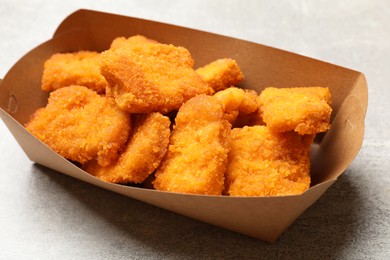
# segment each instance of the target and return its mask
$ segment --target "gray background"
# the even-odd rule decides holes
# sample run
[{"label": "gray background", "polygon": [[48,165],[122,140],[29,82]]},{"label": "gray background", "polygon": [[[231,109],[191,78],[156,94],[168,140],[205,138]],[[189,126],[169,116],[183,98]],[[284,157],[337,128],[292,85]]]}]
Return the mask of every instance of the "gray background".
[{"label": "gray background", "polygon": [[276,47],[333,63],[363,72],[367,77],[369,89],[369,106],[366,121],[366,132],[362,149],[353,163],[334,185],[287,230],[274,244],[269,244],[184,217],[157,208],[98,188],[34,164],[27,158],[1,120],[0,123],[0,259],[53,259],[192,258],[247,258],[252,257],[270,259],[386,259],[390,253],[390,162],[389,100],[390,93],[390,2],[385,0],[333,1],[214,1],[210,0],[202,1],[76,1],[0,0],[0,79],[4,76],[13,64],[24,54],[37,45],[50,38],[59,23],[70,13],[80,8],[86,8],[176,24],[244,39]]}]

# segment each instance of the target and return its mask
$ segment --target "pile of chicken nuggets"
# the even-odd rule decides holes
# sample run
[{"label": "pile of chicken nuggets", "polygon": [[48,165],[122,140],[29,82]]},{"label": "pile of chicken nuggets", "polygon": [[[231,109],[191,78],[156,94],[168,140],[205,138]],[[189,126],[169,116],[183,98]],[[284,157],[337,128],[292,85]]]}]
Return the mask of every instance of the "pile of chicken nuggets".
[{"label": "pile of chicken nuggets", "polygon": [[261,93],[237,87],[245,77],[236,61],[230,58],[221,58],[195,70],[194,59],[186,48],[158,42],[141,35],[119,37],[113,40],[109,49],[102,52],[84,51],[54,54],[45,62],[41,89],[49,93],[48,104],[33,114],[26,127],[31,133],[63,157],[75,163],[91,175],[108,182],[130,185],[137,184],[163,191],[196,194],[236,196],[277,196],[301,194],[310,187],[310,148],[317,133],[328,131],[330,126],[331,96],[327,87],[265,88]]}]

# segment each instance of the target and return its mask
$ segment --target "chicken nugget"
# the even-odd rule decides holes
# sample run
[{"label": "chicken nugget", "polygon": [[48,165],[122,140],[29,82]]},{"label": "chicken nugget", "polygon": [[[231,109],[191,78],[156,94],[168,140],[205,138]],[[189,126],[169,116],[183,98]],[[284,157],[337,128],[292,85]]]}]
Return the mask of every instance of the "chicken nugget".
[{"label": "chicken nugget", "polygon": [[141,45],[147,43],[158,43],[158,42],[152,39],[150,39],[142,35],[135,35],[128,38],[122,37],[118,37],[113,40],[110,46],[110,50],[114,50],[120,48],[126,48],[130,47],[130,48],[135,45]]},{"label": "chicken nugget", "polygon": [[95,158],[100,166],[106,166],[118,158],[120,152],[123,148],[128,139],[131,121],[129,114],[117,107],[113,99],[98,95],[95,91],[82,86],[70,86],[61,88],[50,93],[47,106],[36,111],[30,121],[26,124],[26,128],[35,136],[46,144],[59,154],[65,158],[82,164]]},{"label": "chicken nugget", "polygon": [[196,72],[202,77],[204,81],[208,83],[211,88],[215,91],[219,91],[238,84],[244,79],[244,76],[235,60],[230,58],[225,58],[223,59],[219,59],[208,64],[202,67],[197,69]]},{"label": "chicken nugget", "polygon": [[257,111],[258,109],[257,97],[258,97],[257,93],[253,90],[237,88],[238,87],[230,87],[226,89],[218,92],[213,95],[217,100],[221,102],[222,106],[227,118],[233,126],[239,120],[239,124],[243,124],[250,123],[249,119],[253,120],[252,114],[258,115]]},{"label": "chicken nugget", "polygon": [[197,194],[220,195],[224,188],[224,175],[227,164],[227,156],[230,148],[228,139],[231,125],[225,118],[221,104],[215,98],[205,95],[199,95],[186,102],[179,110],[175,122],[174,129],[171,135],[169,147],[165,157],[156,171],[156,178],[154,182],[154,187],[158,190]]},{"label": "chicken nugget", "polygon": [[100,53],[89,51],[80,51],[73,53],[58,53],[51,56],[44,64],[44,69],[42,79],[42,84],[41,86],[42,90],[49,92],[66,86],[75,85],[80,85],[91,89],[99,93],[105,93],[107,82],[100,72]]},{"label": "chicken nugget", "polygon": [[126,148],[117,161],[107,167],[102,167],[95,161],[91,161],[81,167],[89,173],[105,181],[117,183],[142,183],[158,166],[167,150],[170,133],[170,120],[169,118],[158,113],[152,113],[145,115],[139,115],[137,119],[133,121],[133,132],[126,147]]},{"label": "chicken nugget", "polygon": [[301,194],[309,188],[310,184],[310,146],[314,139],[314,135],[300,135],[294,132],[277,133],[273,132],[266,126],[252,126],[232,129],[230,141],[231,149],[225,183],[226,188],[225,193],[232,196],[275,196]]},{"label": "chicken nugget", "polygon": [[191,56],[188,50],[182,47],[152,42],[144,41],[144,44],[122,43],[116,48],[108,50],[102,53],[101,66],[101,72],[104,76],[109,84],[109,93],[114,96],[119,107],[132,113],[142,113],[159,112],[164,114],[178,109],[185,102],[196,95],[203,94],[211,94],[213,91],[202,79],[193,68],[194,61]]},{"label": "chicken nugget", "polygon": [[330,117],[332,109],[330,106],[331,101],[329,89],[322,87],[285,88],[271,88],[273,87],[264,89],[259,96],[259,101],[260,109],[263,120],[267,126],[274,131],[279,132],[294,131],[300,134],[314,134],[327,131],[330,127]]}]

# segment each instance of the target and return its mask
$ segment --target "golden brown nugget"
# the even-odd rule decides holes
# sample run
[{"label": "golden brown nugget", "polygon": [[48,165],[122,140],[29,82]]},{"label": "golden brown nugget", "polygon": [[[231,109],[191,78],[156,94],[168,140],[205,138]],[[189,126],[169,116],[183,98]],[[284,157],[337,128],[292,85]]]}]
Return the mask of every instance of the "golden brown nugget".
[{"label": "golden brown nugget", "polygon": [[120,48],[127,47],[131,47],[135,45],[141,45],[147,43],[158,43],[158,42],[152,39],[150,39],[142,35],[135,35],[128,38],[122,37],[118,37],[113,40],[110,46],[110,50],[114,50]]},{"label": "golden brown nugget", "polygon": [[65,158],[83,164],[92,159],[96,159],[99,165],[106,166],[118,158],[119,153],[127,141],[129,136],[131,120],[128,113],[118,108],[113,99],[98,95],[95,91],[82,86],[69,86],[57,90],[50,93],[47,106],[38,110],[32,117],[31,121],[26,124],[26,128],[35,136]]},{"label": "golden brown nugget", "polygon": [[42,90],[49,92],[66,86],[75,85],[80,85],[91,89],[99,93],[104,93],[106,89],[107,83],[105,79],[100,72],[100,53],[89,51],[80,51],[73,53],[60,53],[52,55],[45,63],[42,80]]},{"label": "golden brown nugget", "polygon": [[194,61],[186,48],[146,41],[142,44],[123,44],[116,48],[103,52],[101,62],[101,72],[109,83],[109,93],[114,96],[119,107],[132,113],[141,113],[160,112],[164,114],[177,109],[185,102],[196,95],[203,94],[212,94],[212,90],[193,69]]},{"label": "golden brown nugget", "polygon": [[258,109],[257,97],[258,97],[257,93],[253,90],[237,88],[238,87],[230,87],[226,89],[218,92],[213,95],[219,102],[221,102],[222,106],[227,118],[232,125],[238,120],[243,121],[245,117],[253,113],[256,113]]},{"label": "golden brown nugget", "polygon": [[204,81],[208,83],[211,88],[215,91],[219,91],[238,84],[245,78],[239,67],[236,61],[230,58],[225,58],[223,59],[219,59],[208,64],[196,70],[198,74],[202,77]]},{"label": "golden brown nugget", "polygon": [[[152,39],[150,39],[142,35],[135,35],[127,38],[125,37],[118,37],[114,39],[111,43],[109,50],[113,51],[119,49],[129,49],[134,48],[138,46],[141,46],[147,43],[158,43],[158,42]],[[111,88],[106,88],[106,95],[109,96],[113,97],[114,96],[112,92],[111,93]]]},{"label": "golden brown nugget", "polygon": [[221,105],[215,98],[205,95],[200,95],[191,99],[182,106],[177,115],[173,132],[172,132],[168,151],[156,172],[156,179],[153,186],[158,190],[197,194],[220,195],[224,188],[224,175],[227,163],[227,156],[230,149],[228,139],[231,125],[225,118]]},{"label": "golden brown nugget", "polygon": [[170,120],[169,118],[158,113],[153,113],[145,115],[139,115],[133,126],[133,133],[128,143],[126,148],[117,161],[107,167],[102,167],[95,161],[91,161],[84,165],[83,164],[83,169],[89,173],[105,181],[124,184],[129,183],[142,183],[158,166],[167,150],[169,141],[170,131]]},{"label": "golden brown nugget", "polygon": [[310,146],[313,140],[314,136],[303,136],[294,132],[278,133],[272,132],[267,126],[251,126],[253,127],[236,128],[231,130],[231,149],[225,183],[226,187],[225,193],[232,196],[275,196],[301,194],[309,188],[310,184]]},{"label": "golden brown nugget", "polygon": [[304,87],[302,88],[267,88],[260,93],[259,98],[259,104],[261,113],[263,120],[268,127],[274,131],[279,132],[294,131],[300,134],[314,134],[327,131],[330,126],[330,117],[332,110],[330,106],[331,100],[329,89],[321,87]]}]

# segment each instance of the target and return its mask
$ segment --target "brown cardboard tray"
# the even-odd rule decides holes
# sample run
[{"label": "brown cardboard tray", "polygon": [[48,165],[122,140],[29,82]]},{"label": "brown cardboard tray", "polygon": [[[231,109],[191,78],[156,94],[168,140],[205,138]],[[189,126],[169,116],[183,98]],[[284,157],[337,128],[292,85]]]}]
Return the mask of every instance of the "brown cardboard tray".
[{"label": "brown cardboard tray", "polygon": [[[329,188],[351,163],[358,153],[362,144],[364,133],[364,122],[367,106],[367,86],[365,78],[362,73],[335,65],[259,44],[197,30],[146,20],[87,10],[80,10],[73,13],[62,22],[51,39],[32,50],[19,60],[7,73],[0,85],[0,116],[29,158],[33,161],[86,182],[183,215],[266,241],[274,241],[309,207]],[[312,184],[310,189],[301,195],[277,197],[235,197],[182,194],[165,192],[104,182],[88,174],[60,156],[30,134],[23,126],[36,109],[46,105],[48,94],[40,90],[40,85],[44,61],[54,53],[87,50],[103,51],[108,48],[112,40],[118,36],[129,36],[140,34],[158,41],[186,47],[191,53],[198,68],[218,58],[230,57],[237,61],[245,75],[245,79],[239,87],[254,89],[259,92],[266,87],[328,86],[332,94],[332,127],[326,134],[317,138],[317,144],[313,145],[312,168]]]}]

